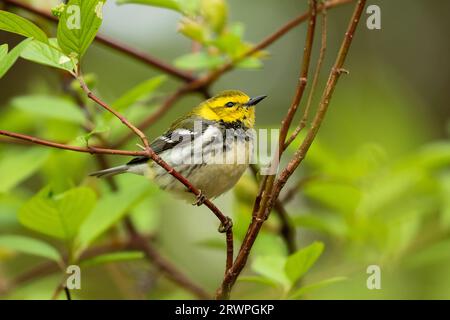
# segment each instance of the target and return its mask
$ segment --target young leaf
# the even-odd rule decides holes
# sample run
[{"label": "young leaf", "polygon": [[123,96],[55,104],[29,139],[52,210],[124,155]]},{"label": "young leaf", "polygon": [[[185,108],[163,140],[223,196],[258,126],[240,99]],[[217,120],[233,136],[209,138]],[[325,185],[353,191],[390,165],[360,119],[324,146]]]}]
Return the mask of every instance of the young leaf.
[{"label": "young leaf", "polygon": [[21,96],[17,97],[12,100],[12,106],[25,112],[35,114],[47,118],[57,119],[70,122],[77,124],[84,124],[85,120],[84,115],[77,105],[70,100],[61,97],[46,95],[30,95],[26,96]]},{"label": "young leaf", "polygon": [[101,125],[94,128],[95,129],[88,133],[81,136],[77,137],[77,140],[84,145],[88,145],[89,143],[89,141],[93,135],[101,133],[107,132],[111,129],[107,126],[105,125]]},{"label": "young leaf", "polygon": [[102,197],[98,202],[92,213],[83,223],[80,229],[77,245],[79,250],[83,249],[113,225],[120,219],[149,192],[149,186],[147,181],[142,181],[142,182],[131,185],[129,187],[118,192],[109,194]]},{"label": "young leaf", "polygon": [[2,154],[0,161],[0,175],[1,179],[0,188],[0,193],[8,192],[9,191],[22,181],[36,172],[45,162],[50,154],[49,150],[41,148],[30,148],[26,150],[22,150],[19,152],[10,150],[7,154]]},{"label": "young leaf", "polygon": [[290,287],[290,282],[286,275],[284,271],[284,267],[286,263],[286,258],[282,256],[257,256],[252,265],[252,269],[256,272],[264,277],[281,285],[286,289]]},{"label": "young leaf", "polygon": [[143,252],[141,251],[125,251],[123,252],[118,252],[100,255],[81,262],[81,266],[85,267],[108,263],[124,261],[137,260],[143,259],[145,256]]},{"label": "young leaf", "polygon": [[38,27],[34,24],[28,20],[17,15],[9,12],[0,10],[0,29],[5,31],[22,35],[28,38],[33,38],[36,40],[46,43],[49,41],[45,33]]},{"label": "young leaf", "polygon": [[76,68],[72,60],[67,56],[54,47],[58,44],[55,39],[49,39],[52,46],[48,44],[34,40],[22,51],[21,56],[24,59],[45,65],[65,70],[71,72]]},{"label": "young leaf", "polygon": [[175,0],[118,0],[116,4],[126,4],[128,3],[141,4],[164,8],[174,10],[179,12],[183,12],[183,10],[182,6],[179,1]]},{"label": "young leaf", "polygon": [[193,53],[181,56],[177,58],[174,62],[175,66],[179,68],[191,70],[214,69],[221,65],[225,62],[224,58],[220,56],[213,56],[208,54],[204,52],[196,52],[198,53]]},{"label": "young leaf", "polygon": [[25,49],[32,39],[25,39],[13,49],[8,53],[5,53],[5,48],[7,51],[7,45],[3,45],[2,48],[0,55],[0,78],[2,78],[6,73],[14,64],[20,55],[23,50]]},{"label": "young leaf", "polygon": [[167,78],[165,75],[154,77],[139,84],[128,91],[113,103],[113,108],[116,110],[121,111],[140,100],[145,98],[151,95]]},{"label": "young leaf", "polygon": [[309,270],[319,257],[323,251],[324,247],[323,243],[319,242],[315,242],[308,246],[299,250],[295,253],[289,256],[286,261],[284,268],[286,274],[289,279],[291,284],[293,284],[297,281]]},{"label": "young leaf", "polygon": [[105,1],[97,0],[70,0],[65,7],[60,17],[57,32],[57,37],[59,45],[65,54],[72,58],[79,60],[84,54],[94,39],[99,28],[100,28],[102,21],[102,8]]},{"label": "young leaf", "polygon": [[45,258],[58,262],[62,259],[59,253],[54,247],[43,241],[23,236],[11,235],[0,236],[0,248],[4,248],[12,250]]},{"label": "young leaf", "polygon": [[304,286],[293,292],[288,298],[291,299],[298,299],[304,295],[318,289],[325,287],[334,283],[340,282],[345,280],[348,278],[344,277],[335,277],[327,279],[308,285]]},{"label": "young leaf", "polygon": [[19,212],[19,220],[24,226],[41,233],[57,238],[67,240],[73,239],[78,232],[80,226],[91,211],[95,204],[96,200],[96,195],[91,189],[83,187],[72,189],[62,194],[53,197],[45,189],[32,198],[23,206]]}]

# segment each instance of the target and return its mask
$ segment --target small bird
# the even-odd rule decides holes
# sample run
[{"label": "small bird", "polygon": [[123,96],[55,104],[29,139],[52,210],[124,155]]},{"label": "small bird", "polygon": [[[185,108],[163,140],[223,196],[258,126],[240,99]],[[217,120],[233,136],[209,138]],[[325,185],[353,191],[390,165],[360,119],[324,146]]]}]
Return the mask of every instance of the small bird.
[{"label": "small bird", "polygon": [[[201,190],[201,196],[212,199],[231,189],[238,181],[248,167],[253,155],[254,132],[255,116],[254,106],[264,99],[265,95],[251,98],[239,90],[226,90],[200,104],[191,111],[174,122],[169,129],[150,144],[151,148],[165,161],[178,172],[188,179],[192,185]],[[187,188],[162,168],[147,157],[141,156],[134,159],[124,165],[92,173],[91,176],[106,177],[124,173],[133,173],[147,177],[153,181],[161,188],[181,196],[188,200],[193,200],[193,195],[188,192]],[[197,201],[201,200],[197,196]]]}]

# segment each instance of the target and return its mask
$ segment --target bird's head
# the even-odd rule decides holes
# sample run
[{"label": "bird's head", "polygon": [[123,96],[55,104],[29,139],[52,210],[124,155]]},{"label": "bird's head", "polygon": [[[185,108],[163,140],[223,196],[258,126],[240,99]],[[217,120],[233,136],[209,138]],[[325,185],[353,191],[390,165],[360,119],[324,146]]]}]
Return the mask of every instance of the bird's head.
[{"label": "bird's head", "polygon": [[221,121],[228,123],[240,122],[247,128],[253,128],[255,121],[255,113],[254,106],[264,99],[267,96],[259,96],[251,98],[242,92],[237,90],[227,90],[229,91],[224,91],[207,100],[194,109],[194,113],[207,120],[216,121]]}]

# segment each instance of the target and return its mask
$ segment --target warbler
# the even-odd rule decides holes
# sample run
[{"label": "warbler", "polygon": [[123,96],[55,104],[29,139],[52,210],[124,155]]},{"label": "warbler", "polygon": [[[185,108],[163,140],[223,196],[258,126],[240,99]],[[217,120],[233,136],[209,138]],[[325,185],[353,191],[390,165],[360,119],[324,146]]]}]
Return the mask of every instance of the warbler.
[{"label": "warbler", "polygon": [[[238,181],[252,160],[253,154],[255,115],[254,106],[264,99],[265,95],[251,98],[243,92],[236,90],[226,90],[203,102],[173,123],[167,131],[153,141],[150,146],[159,156],[178,172],[188,179],[190,183],[201,191],[201,196],[210,199],[215,198],[232,188]],[[161,188],[172,192],[189,200],[193,198],[185,186],[157,164],[147,157],[140,156],[123,165],[92,173],[91,176],[104,177],[125,173],[131,173],[145,176],[153,181]]]}]

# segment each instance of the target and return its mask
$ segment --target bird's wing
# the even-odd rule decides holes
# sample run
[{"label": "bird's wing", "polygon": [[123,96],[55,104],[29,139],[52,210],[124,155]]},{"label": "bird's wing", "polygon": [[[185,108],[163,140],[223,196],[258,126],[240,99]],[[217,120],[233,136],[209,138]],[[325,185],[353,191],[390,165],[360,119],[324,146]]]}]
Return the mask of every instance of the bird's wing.
[{"label": "bird's wing", "polygon": [[[160,154],[163,152],[176,146],[181,146],[184,144],[190,144],[193,140],[204,132],[209,124],[205,122],[201,124],[201,126],[197,129],[193,121],[186,118],[178,121],[174,123],[171,128],[162,135],[155,139],[150,145],[152,149],[156,154]],[[127,165],[139,164],[145,162],[150,158],[143,156],[132,159]]]}]

